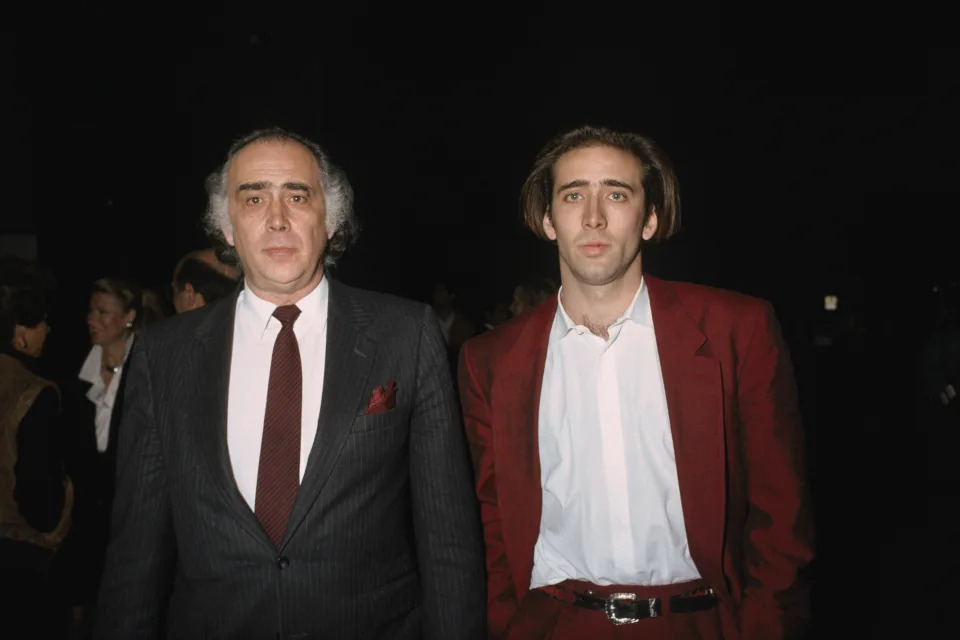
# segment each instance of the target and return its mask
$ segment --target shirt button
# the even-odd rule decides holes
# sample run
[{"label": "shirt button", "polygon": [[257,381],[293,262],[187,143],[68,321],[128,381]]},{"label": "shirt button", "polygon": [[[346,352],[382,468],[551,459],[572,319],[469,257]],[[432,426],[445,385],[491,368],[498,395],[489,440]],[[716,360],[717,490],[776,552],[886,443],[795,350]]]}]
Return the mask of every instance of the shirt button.
[{"label": "shirt button", "polygon": [[277,561],[277,566],[281,569],[285,569],[289,566],[290,562],[288,556],[280,556]]}]

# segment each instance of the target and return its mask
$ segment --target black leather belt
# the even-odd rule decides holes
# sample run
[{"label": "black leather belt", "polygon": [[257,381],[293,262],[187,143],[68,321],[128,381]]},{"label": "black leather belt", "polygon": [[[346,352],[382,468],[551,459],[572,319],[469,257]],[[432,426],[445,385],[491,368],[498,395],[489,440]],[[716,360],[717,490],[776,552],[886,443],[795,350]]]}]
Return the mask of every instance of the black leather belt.
[{"label": "black leather belt", "polygon": [[[604,612],[611,623],[618,625],[634,623],[640,620],[663,615],[661,598],[640,598],[634,592],[615,593],[605,597],[598,596],[590,591],[574,594],[573,604],[580,607]],[[717,600],[712,589],[706,588],[690,594],[685,594],[669,597],[670,614],[693,612],[706,610],[716,606]]]}]

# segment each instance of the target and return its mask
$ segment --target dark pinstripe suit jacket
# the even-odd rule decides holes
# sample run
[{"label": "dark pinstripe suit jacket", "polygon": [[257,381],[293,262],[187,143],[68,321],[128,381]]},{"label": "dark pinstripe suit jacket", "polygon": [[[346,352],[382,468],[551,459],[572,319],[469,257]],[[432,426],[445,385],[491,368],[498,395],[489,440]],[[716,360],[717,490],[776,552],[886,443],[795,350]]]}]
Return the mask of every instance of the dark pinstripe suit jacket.
[{"label": "dark pinstripe suit jacket", "polygon": [[[279,550],[270,541],[235,485],[226,442],[226,412],[236,294],[199,310],[170,318],[143,331],[131,356],[119,442],[116,498],[105,573],[98,601],[95,636],[105,638],[149,638],[163,634],[180,638],[479,638],[484,635],[485,587],[480,523],[464,435],[437,320],[426,305],[352,288],[331,280],[324,384],[318,430],[284,540]],[[372,390],[392,380],[398,385],[396,408],[379,414],[364,415]]]}]

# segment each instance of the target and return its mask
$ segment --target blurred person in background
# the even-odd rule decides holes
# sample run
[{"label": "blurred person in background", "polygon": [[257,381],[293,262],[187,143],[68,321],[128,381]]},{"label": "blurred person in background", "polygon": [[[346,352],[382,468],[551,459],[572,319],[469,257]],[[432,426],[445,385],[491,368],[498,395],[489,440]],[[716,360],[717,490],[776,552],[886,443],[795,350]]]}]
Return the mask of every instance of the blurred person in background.
[{"label": "blurred person in background", "polygon": [[236,289],[239,278],[238,270],[219,261],[213,249],[209,248],[189,252],[178,261],[175,267],[171,283],[172,301],[175,312],[179,313],[198,308],[227,296]]},{"label": "blurred person in background", "polygon": [[59,391],[56,383],[37,375],[37,360],[41,356],[50,328],[47,323],[48,293],[53,287],[53,275],[35,263],[12,258],[0,260],[0,459],[0,580],[5,594],[0,600],[0,636],[61,638],[67,629],[66,604],[55,570],[56,555],[70,527],[74,488],[64,470],[62,444],[62,416]]},{"label": "blurred person in background", "polygon": [[545,277],[531,277],[521,281],[514,289],[513,298],[510,307],[510,313],[514,317],[550,298],[557,292],[558,286],[552,279]]},{"label": "blurred person in background", "polygon": [[96,280],[91,287],[87,319],[91,347],[78,375],[84,397],[71,399],[69,404],[68,455],[69,470],[76,484],[75,526],[65,544],[65,565],[70,585],[70,595],[74,605],[73,624],[82,637],[91,632],[92,610],[103,569],[115,485],[117,436],[125,393],[125,367],[138,331],[147,325],[163,318],[166,313],[154,292],[127,278],[109,276]]},{"label": "blurred person in background", "polygon": [[432,292],[431,306],[439,321],[441,330],[447,349],[447,362],[452,376],[456,381],[457,369],[457,364],[460,348],[464,341],[477,333],[477,327],[466,312],[461,307],[457,288],[450,281],[441,281],[435,282]]}]

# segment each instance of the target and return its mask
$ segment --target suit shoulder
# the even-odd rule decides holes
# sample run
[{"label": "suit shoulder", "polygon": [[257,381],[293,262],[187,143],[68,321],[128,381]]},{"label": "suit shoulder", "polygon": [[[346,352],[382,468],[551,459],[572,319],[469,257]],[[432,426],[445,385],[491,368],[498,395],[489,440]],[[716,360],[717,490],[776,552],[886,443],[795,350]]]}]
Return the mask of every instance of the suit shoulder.
[{"label": "suit shoulder", "polygon": [[376,334],[410,336],[420,332],[425,323],[430,323],[432,312],[426,303],[417,301],[392,294],[353,287],[338,283],[331,285],[331,304],[335,295],[341,309],[351,317],[372,328]]},{"label": "suit shoulder", "polygon": [[706,285],[688,282],[659,280],[660,285],[672,289],[679,300],[686,306],[692,308],[699,308],[705,311],[725,311],[734,315],[751,315],[769,310],[771,306],[767,300],[737,291]]},{"label": "suit shoulder", "polygon": [[182,343],[187,337],[194,336],[206,317],[212,314],[217,307],[228,304],[235,304],[235,298],[225,298],[196,309],[174,314],[153,323],[138,332],[136,341],[142,345],[157,346],[157,348],[164,349],[171,345]]},{"label": "suit shoulder", "polygon": [[507,353],[531,325],[542,325],[548,332],[556,310],[556,297],[554,296],[529,310],[507,321],[468,339],[464,344],[472,351],[495,355]]},{"label": "suit shoulder", "polygon": [[386,312],[420,318],[428,305],[426,303],[406,298],[393,294],[355,287],[338,282],[335,286],[340,294],[344,295],[369,312],[374,313]]}]

